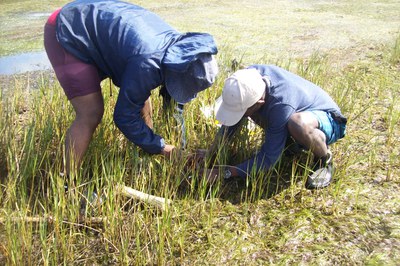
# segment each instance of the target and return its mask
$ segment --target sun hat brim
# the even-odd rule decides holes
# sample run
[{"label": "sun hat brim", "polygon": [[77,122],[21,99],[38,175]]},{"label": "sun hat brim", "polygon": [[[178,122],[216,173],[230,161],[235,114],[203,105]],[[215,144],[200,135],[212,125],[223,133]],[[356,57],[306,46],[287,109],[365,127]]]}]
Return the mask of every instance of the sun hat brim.
[{"label": "sun hat brim", "polygon": [[237,71],[225,80],[222,96],[217,100],[218,102],[216,113],[216,118],[222,125],[231,126],[239,122],[249,108],[255,104],[262,97],[265,92],[266,84],[263,80],[259,72],[255,69],[249,69],[241,69]]},{"label": "sun hat brim", "polygon": [[190,101],[196,97],[198,93],[206,89],[212,85],[215,81],[216,77],[218,73],[218,67],[216,61],[212,55],[208,54],[198,56],[200,57],[197,60],[191,63],[186,72],[177,72],[167,68],[165,71],[165,82],[166,88],[168,92],[177,102],[182,103],[186,103]]},{"label": "sun hat brim", "polygon": [[214,111],[216,115],[216,118],[222,125],[227,126],[232,126],[238,123],[244,115],[245,114],[247,110],[239,111],[235,110],[235,111],[230,110],[228,106],[223,102],[222,96],[220,96],[216,101]]}]

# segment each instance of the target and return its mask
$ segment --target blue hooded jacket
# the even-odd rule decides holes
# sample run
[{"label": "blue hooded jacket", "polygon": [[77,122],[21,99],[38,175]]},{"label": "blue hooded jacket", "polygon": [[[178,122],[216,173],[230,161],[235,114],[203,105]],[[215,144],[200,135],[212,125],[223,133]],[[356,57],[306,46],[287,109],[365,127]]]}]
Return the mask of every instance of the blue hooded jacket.
[{"label": "blue hooded jacket", "polygon": [[160,153],[165,144],[161,136],[155,134],[144,122],[140,114],[145,102],[149,97],[152,90],[165,83],[164,68],[176,70],[186,69],[188,64],[197,59],[198,55],[202,53],[217,54],[217,48],[211,35],[204,33],[191,33],[181,34],[166,23],[157,15],[139,6],[115,0],[98,1],[90,0],[78,0],[64,6],[57,17],[56,36],[61,45],[69,52],[84,62],[96,65],[102,78],[110,77],[120,89],[114,112],[114,120],[116,125],[128,139],[149,153]]}]

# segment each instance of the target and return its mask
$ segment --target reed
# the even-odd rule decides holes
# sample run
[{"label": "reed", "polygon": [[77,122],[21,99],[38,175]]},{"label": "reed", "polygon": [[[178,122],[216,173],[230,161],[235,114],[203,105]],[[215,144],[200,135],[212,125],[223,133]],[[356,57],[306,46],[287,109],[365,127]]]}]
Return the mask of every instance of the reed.
[{"label": "reed", "polygon": [[[366,262],[393,262],[399,258],[398,247],[391,246],[391,256],[386,256],[378,248],[369,253],[370,245],[385,240],[379,225],[383,221],[393,234],[389,239],[395,243],[399,238],[393,205],[398,199],[397,192],[390,188],[398,183],[398,133],[395,129],[399,123],[399,111],[396,63],[391,55],[387,60],[356,64],[345,69],[332,69],[325,57],[316,54],[307,60],[287,65],[295,67],[297,72],[326,88],[340,104],[349,118],[348,136],[333,147],[336,170],[333,184],[325,190],[310,192],[303,188],[307,173],[308,155],[293,160],[284,156],[274,169],[245,181],[239,179],[207,185],[196,168],[186,168],[184,156],[169,161],[159,156],[149,156],[124,138],[112,122],[112,111],[118,91],[106,81],[103,85],[106,110],[103,121],[96,132],[81,169],[73,174],[75,185],[66,195],[63,189],[63,179],[60,175],[63,163],[63,144],[65,131],[73,117],[72,110],[58,84],[47,80],[47,74],[42,74],[43,83],[38,89],[26,91],[23,81],[16,79],[12,90],[0,93],[1,192],[0,261],[10,264],[56,264],[60,263],[163,264],[243,263],[257,264],[262,262],[281,263],[311,262],[316,263],[355,263],[360,260]],[[208,147],[217,129],[213,118],[207,118],[201,114],[200,107],[212,104],[220,93],[224,79],[232,70],[231,63],[235,56],[227,51],[219,60],[222,71],[214,87],[200,94],[187,108],[185,115],[187,123],[189,150]],[[241,160],[255,152],[263,137],[261,131],[244,129],[235,138],[231,147],[224,145],[218,153],[215,164],[226,164]],[[155,131],[163,134],[167,141],[179,146],[180,138],[174,121],[161,107],[161,100],[155,91],[153,96]],[[121,196],[113,188],[119,183],[151,194],[172,199],[172,205],[163,211],[151,205]],[[87,209],[86,218],[79,217],[79,200],[84,191],[100,190],[106,197],[102,205]],[[391,195],[380,207],[378,202],[380,193]],[[390,215],[382,216],[374,213],[385,210]],[[394,51],[388,48],[382,51],[389,54]],[[372,213],[369,204],[376,204]],[[371,192],[378,199],[370,199]]]},{"label": "reed", "polygon": [[[104,117],[94,136],[81,168],[70,175],[71,188],[66,194],[62,175],[65,133],[73,118],[73,110],[51,72],[33,73],[13,76],[0,90],[0,265],[101,264],[144,265],[225,265],[312,264],[397,265],[400,260],[399,197],[399,119],[400,115],[399,90],[400,35],[390,42],[363,52],[361,57],[338,65],[347,52],[327,49],[299,57],[284,56],[276,50],[269,51],[259,44],[252,50],[248,49],[255,42],[273,46],[262,30],[247,32],[230,29],[238,24],[227,25],[224,32],[218,34],[222,22],[212,9],[210,15],[218,17],[212,25],[204,24],[222,40],[217,58],[221,72],[214,86],[198,95],[185,109],[188,146],[186,152],[207,148],[218,129],[213,117],[205,117],[200,109],[212,105],[221,92],[224,80],[238,66],[245,66],[250,63],[271,63],[279,65],[310,79],[329,92],[349,119],[347,136],[332,147],[335,170],[333,183],[327,189],[312,191],[304,189],[310,158],[307,154],[294,158],[284,157],[271,171],[252,175],[249,180],[235,179],[208,185],[198,168],[187,164],[187,157],[179,156],[169,161],[158,155],[150,156],[124,138],[112,122],[112,113],[119,90],[106,79],[102,84],[105,103]],[[263,141],[262,130],[245,127],[235,137],[230,145],[224,143],[218,151],[214,165],[234,164],[254,154]],[[161,109],[161,100],[156,89],[152,95],[155,131],[165,137],[168,143],[180,146],[180,135],[171,113]],[[119,194],[114,188],[122,184],[159,197],[171,199],[172,204],[163,209]],[[86,192],[95,190],[105,196],[102,204],[89,207],[84,215],[79,213],[79,201]],[[319,3],[320,11],[345,9],[346,3]],[[171,1],[172,10],[181,14],[181,7],[191,9],[199,6]],[[168,18],[171,9],[158,7],[154,2],[146,4]],[[22,47],[39,47],[38,41],[30,38]],[[309,12],[298,2],[292,3],[298,12]],[[13,3],[7,0],[2,9],[11,12]],[[255,20],[266,13],[258,8],[253,15]],[[14,6],[19,13],[27,9],[19,3]],[[358,0],[366,12],[374,8]],[[235,15],[249,17],[244,8]],[[210,5],[218,10],[219,4],[211,0]],[[186,27],[177,16],[176,25]],[[40,2],[35,10],[42,10],[44,4]],[[11,43],[3,44],[2,48],[9,50]],[[51,8],[66,1],[52,2]],[[397,13],[394,8],[388,15],[394,17]],[[37,28],[28,36],[38,36]],[[352,22],[344,11],[344,20]],[[233,40],[244,40],[238,46]],[[276,48],[281,43],[274,38]]]}]

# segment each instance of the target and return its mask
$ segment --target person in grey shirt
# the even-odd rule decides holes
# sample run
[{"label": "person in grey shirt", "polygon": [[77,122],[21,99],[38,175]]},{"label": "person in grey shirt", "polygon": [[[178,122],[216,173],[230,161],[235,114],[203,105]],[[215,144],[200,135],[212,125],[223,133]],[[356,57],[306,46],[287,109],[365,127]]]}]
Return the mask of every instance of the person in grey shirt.
[{"label": "person in grey shirt", "polygon": [[[265,140],[260,150],[251,158],[235,166],[227,166],[223,169],[225,179],[234,176],[247,177],[252,170],[266,171],[275,165],[285,148],[288,139],[291,139],[305,149],[311,150],[314,155],[315,162],[313,170],[306,183],[307,189],[324,188],[330,184],[332,176],[332,154],[329,149],[329,145],[344,137],[345,133],[347,120],[342,114],[339,107],[334,101],[323,89],[309,81],[293,73],[274,65],[253,65],[245,69],[239,70],[225,80],[222,96],[217,100],[216,109],[216,117],[222,125],[217,135],[217,139],[224,135],[229,139],[240,125],[241,120],[249,117],[265,130]],[[210,181],[216,180],[221,169],[209,169],[207,175]]]}]

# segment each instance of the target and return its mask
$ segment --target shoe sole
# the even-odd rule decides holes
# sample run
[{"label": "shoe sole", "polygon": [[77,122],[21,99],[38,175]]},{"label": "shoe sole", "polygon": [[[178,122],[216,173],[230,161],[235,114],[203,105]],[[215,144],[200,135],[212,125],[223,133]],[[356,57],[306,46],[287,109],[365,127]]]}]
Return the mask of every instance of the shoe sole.
[{"label": "shoe sole", "polygon": [[328,165],[327,167],[321,168],[317,170],[308,177],[306,183],[306,188],[309,189],[319,189],[324,188],[330,185],[332,178],[333,172],[334,170],[332,165]]}]

